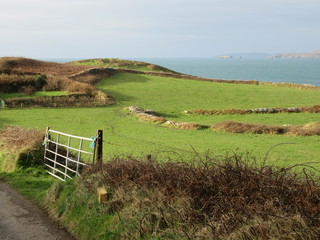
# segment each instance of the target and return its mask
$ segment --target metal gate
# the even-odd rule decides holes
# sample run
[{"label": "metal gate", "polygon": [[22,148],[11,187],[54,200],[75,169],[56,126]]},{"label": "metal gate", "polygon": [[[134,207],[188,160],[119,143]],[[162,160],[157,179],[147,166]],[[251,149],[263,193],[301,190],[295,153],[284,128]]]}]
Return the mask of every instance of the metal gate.
[{"label": "metal gate", "polygon": [[87,138],[68,134],[53,130],[47,128],[44,144],[45,144],[44,160],[44,164],[47,169],[47,172],[53,176],[63,181],[67,181],[67,178],[71,179],[75,176],[78,176],[82,168],[87,165],[83,161],[90,162],[95,160],[95,153],[97,142],[98,136],[96,137]]}]

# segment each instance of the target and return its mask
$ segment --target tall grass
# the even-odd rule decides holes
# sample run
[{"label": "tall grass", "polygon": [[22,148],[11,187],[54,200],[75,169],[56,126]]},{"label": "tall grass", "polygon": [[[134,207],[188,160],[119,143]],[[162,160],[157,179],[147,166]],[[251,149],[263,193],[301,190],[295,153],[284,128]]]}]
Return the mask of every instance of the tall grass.
[{"label": "tall grass", "polygon": [[0,130],[0,150],[3,154],[0,160],[0,171],[9,172],[15,171],[19,168],[23,168],[37,165],[42,163],[43,152],[41,148],[42,139],[44,135],[41,131],[34,129],[24,129],[20,127],[10,126]]}]

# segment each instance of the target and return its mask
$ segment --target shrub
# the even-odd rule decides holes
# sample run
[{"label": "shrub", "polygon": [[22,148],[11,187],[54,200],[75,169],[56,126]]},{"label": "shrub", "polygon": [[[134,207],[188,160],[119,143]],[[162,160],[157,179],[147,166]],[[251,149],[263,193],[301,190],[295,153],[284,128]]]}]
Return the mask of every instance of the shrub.
[{"label": "shrub", "polygon": [[36,92],[36,87],[32,86],[28,85],[30,86],[23,86],[21,89],[22,92],[26,95],[30,96]]},{"label": "shrub", "polygon": [[254,159],[246,159],[245,156],[234,155],[232,156],[207,158],[199,163],[198,157],[192,163],[175,163],[171,162],[161,163],[150,161],[145,162],[131,158],[114,160],[99,166],[90,166],[82,175],[78,182],[80,188],[86,188],[88,192],[95,192],[96,186],[106,186],[110,194],[109,200],[105,206],[107,212],[117,214],[120,223],[125,230],[124,235],[129,234],[134,239],[139,239],[147,236],[165,238],[172,235],[179,239],[268,239],[274,237],[278,239],[283,239],[290,236],[294,239],[298,239],[302,236],[306,239],[318,239],[320,235],[320,209],[319,204],[320,188],[312,173],[305,168],[302,175],[295,174],[284,168],[280,169],[269,167],[270,171],[265,171],[267,166],[259,166],[254,163]]},{"label": "shrub", "polygon": [[85,83],[74,81],[71,82],[66,86],[64,90],[68,91],[69,93],[73,93],[77,92],[77,93],[94,94],[92,93],[96,90],[95,89],[92,85]]}]

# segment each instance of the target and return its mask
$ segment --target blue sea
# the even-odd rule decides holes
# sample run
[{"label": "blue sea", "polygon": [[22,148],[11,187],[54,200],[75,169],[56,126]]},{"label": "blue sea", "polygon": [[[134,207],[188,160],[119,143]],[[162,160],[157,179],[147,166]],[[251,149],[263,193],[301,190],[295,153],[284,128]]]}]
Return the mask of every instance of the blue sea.
[{"label": "blue sea", "polygon": [[[272,82],[287,82],[320,86],[320,59],[239,59],[228,59],[206,58],[133,58],[130,60],[135,60],[148,62],[162,66],[181,73],[208,78],[214,78],[230,80],[254,80]],[[55,61],[66,62],[67,60],[60,59]],[[77,60],[75,59],[68,59],[68,61]]]}]

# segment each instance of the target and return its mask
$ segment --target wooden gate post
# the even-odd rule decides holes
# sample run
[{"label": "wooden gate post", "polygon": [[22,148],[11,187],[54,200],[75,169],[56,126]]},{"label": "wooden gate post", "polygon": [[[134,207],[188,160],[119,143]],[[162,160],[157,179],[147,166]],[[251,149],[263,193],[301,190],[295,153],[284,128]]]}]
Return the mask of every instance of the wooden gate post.
[{"label": "wooden gate post", "polygon": [[103,130],[98,130],[98,136],[96,140],[97,141],[96,144],[97,144],[96,147],[96,163],[100,165],[102,165],[103,153],[102,155],[103,143]]}]

